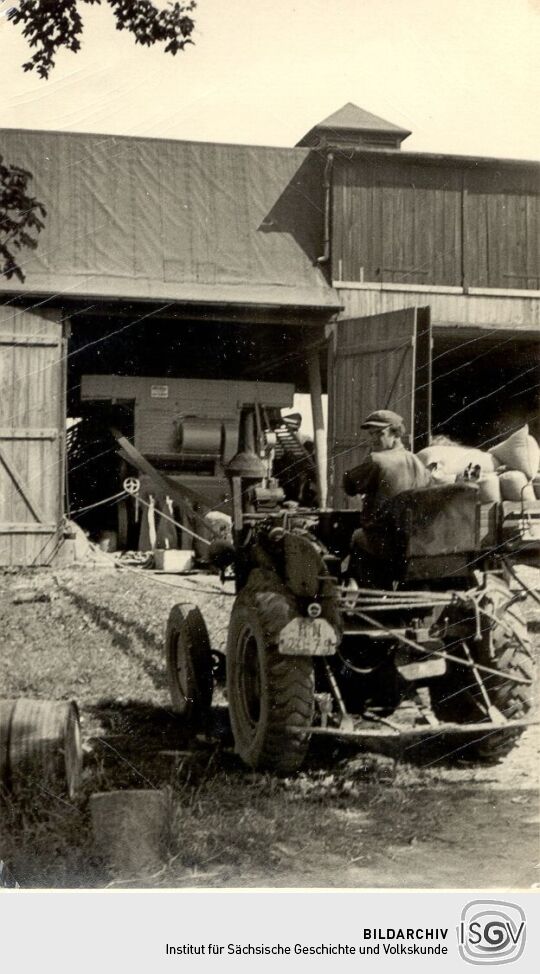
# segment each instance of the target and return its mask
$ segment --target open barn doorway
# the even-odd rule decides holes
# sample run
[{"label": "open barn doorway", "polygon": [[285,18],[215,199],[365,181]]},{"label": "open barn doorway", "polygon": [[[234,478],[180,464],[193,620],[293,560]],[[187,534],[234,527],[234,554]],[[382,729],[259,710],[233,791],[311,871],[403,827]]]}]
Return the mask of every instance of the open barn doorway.
[{"label": "open barn doorway", "polygon": [[[294,400],[309,388],[305,350],[323,339],[324,327],[316,322],[263,319],[255,311],[238,313],[235,320],[195,309],[192,316],[146,312],[134,307],[99,313],[72,315],[68,370],[68,512],[92,539],[110,550],[148,550],[154,547],[202,548],[192,534],[207,537],[201,516],[208,509],[230,512],[229,484],[226,473],[227,464],[247,440],[258,453],[271,448],[273,469],[281,473],[287,499],[296,499],[298,492],[312,490],[314,459],[299,429]],[[175,483],[202,496],[204,502],[185,505],[166,488]],[[139,498],[120,496],[126,475],[140,479]],[[141,469],[119,444],[119,434],[157,474]],[[156,516],[147,514],[149,503]]]},{"label": "open barn doorway", "polygon": [[454,441],[486,449],[525,424],[529,425],[530,432],[540,441],[540,342],[537,334],[498,329],[460,329],[453,332],[435,328],[432,364],[433,375],[432,396],[432,436],[446,436]]},{"label": "open barn doorway", "polygon": [[123,401],[100,402],[91,404],[80,403],[74,411],[79,415],[69,417],[66,437],[67,459],[67,475],[66,504],[68,516],[76,521],[88,536],[108,550],[132,548],[135,538],[134,533],[130,528],[127,503],[121,496],[123,482],[128,473],[126,465],[118,455],[112,429],[125,430],[125,435],[132,440],[134,432],[134,399]]}]

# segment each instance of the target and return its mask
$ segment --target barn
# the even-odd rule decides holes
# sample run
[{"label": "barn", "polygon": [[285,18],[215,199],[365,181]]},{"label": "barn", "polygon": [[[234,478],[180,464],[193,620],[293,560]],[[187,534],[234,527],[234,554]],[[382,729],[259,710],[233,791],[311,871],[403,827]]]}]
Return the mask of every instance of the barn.
[{"label": "barn", "polygon": [[[2,130],[0,154],[34,174],[33,191],[48,209],[38,248],[23,255],[24,283],[3,279],[0,288],[0,566],[49,564],[66,543],[66,516],[118,490],[124,468],[108,431],[118,428],[144,458],[205,493],[215,507],[226,502],[225,466],[250,418],[256,432],[280,429],[281,412],[293,406],[294,392],[311,392],[320,503],[343,504],[340,488],[343,471],[363,455],[359,425],[367,410],[386,405],[405,416],[416,448],[439,432],[468,443],[487,445],[527,421],[538,437],[538,345],[540,338],[538,163],[411,152],[400,147],[410,133],[351,104],[317,125],[292,149],[36,131]],[[85,432],[76,451],[67,449],[74,426]],[[327,392],[329,402],[327,430],[321,403]],[[122,523],[124,544],[131,528]]]}]

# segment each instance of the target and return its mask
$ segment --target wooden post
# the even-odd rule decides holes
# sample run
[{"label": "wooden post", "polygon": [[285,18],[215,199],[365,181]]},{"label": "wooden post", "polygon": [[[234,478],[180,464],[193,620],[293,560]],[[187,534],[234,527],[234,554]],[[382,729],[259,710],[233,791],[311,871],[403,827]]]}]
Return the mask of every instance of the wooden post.
[{"label": "wooden post", "polygon": [[318,504],[321,509],[326,508],[327,498],[327,444],[322,405],[322,389],[319,357],[319,353],[317,349],[308,354],[308,369],[314,433],[314,439]]}]

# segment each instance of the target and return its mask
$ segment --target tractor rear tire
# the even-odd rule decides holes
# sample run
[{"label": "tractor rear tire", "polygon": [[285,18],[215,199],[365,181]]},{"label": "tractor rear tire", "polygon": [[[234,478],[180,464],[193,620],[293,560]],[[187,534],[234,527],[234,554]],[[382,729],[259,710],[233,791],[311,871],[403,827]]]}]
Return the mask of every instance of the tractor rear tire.
[{"label": "tractor rear tire", "polygon": [[237,752],[244,763],[255,770],[268,770],[283,774],[295,773],[302,765],[308,749],[313,718],[315,684],[312,657],[293,657],[280,655],[277,646],[279,631],[291,615],[291,602],[286,594],[274,591],[253,591],[248,587],[238,595],[233,607],[229,629],[227,649],[227,690],[231,723]]},{"label": "tractor rear tire", "polygon": [[207,719],[211,706],[213,690],[212,655],[207,628],[199,608],[192,603],[180,603],[173,607],[169,616],[166,633],[166,657],[169,688],[174,711],[183,717],[187,723],[199,726]]},{"label": "tractor rear tire", "polygon": [[[508,720],[525,719],[535,704],[535,662],[525,620],[506,583],[496,576],[489,576],[485,594],[480,604],[482,639],[477,643],[472,637],[465,640],[474,661],[497,670],[501,678],[480,672],[490,701]],[[483,697],[470,668],[450,662],[446,676],[431,686],[431,700],[433,711],[439,719],[461,724],[481,722],[485,717],[482,713]],[[525,728],[506,728],[502,725],[467,746],[464,753],[485,763],[497,763],[511,751]],[[514,676],[524,678],[531,682],[527,684],[516,683],[507,678]],[[460,649],[454,643],[447,648],[454,653]]]}]

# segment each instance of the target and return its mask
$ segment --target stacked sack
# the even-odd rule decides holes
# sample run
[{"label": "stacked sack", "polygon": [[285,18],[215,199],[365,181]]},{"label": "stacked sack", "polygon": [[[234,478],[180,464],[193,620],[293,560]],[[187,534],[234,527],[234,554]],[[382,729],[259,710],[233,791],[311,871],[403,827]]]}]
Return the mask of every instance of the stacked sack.
[{"label": "stacked sack", "polygon": [[421,450],[418,455],[427,468],[431,470],[434,482],[449,483],[466,480],[476,481],[479,489],[481,502],[485,503],[503,500],[512,501],[533,501],[540,498],[540,447],[525,425],[505,440],[486,451],[453,444],[437,444]]},{"label": "stacked sack", "polygon": [[533,501],[540,498],[540,479],[539,475],[540,455],[540,448],[534,437],[529,434],[529,426],[525,425],[501,443],[492,448],[489,452],[494,456],[498,465],[498,471],[502,500],[512,500]]}]

